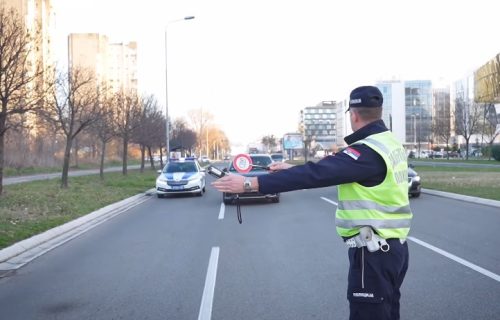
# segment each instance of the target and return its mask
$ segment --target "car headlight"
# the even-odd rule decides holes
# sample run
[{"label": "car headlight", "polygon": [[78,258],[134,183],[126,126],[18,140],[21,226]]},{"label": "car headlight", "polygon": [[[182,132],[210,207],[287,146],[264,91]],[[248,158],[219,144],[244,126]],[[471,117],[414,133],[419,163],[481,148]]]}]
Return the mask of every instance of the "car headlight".
[{"label": "car headlight", "polygon": [[420,182],[420,176],[414,176],[413,179],[414,181],[419,182]]}]

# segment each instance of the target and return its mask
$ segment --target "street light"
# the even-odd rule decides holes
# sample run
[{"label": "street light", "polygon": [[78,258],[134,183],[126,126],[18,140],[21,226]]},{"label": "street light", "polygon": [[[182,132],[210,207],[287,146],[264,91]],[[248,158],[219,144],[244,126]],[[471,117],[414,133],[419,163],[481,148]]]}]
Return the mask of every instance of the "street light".
[{"label": "street light", "polygon": [[168,25],[172,24],[173,23],[182,21],[187,20],[191,20],[195,18],[194,16],[186,16],[185,18],[169,21],[165,27],[165,62],[165,100],[166,130],[166,146],[167,158],[167,162],[169,162],[170,158],[170,145],[169,141],[170,137],[169,130],[169,123],[168,100],[168,83],[167,60],[167,37]]}]

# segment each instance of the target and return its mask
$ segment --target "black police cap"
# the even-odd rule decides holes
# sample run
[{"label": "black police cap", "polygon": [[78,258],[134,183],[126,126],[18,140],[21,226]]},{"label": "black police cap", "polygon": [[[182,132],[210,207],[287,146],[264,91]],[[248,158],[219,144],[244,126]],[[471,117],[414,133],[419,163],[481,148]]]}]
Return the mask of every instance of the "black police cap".
[{"label": "black police cap", "polygon": [[351,91],[350,95],[349,106],[348,111],[350,108],[363,107],[371,108],[372,107],[382,107],[383,102],[383,98],[382,94],[378,88],[374,86],[361,86]]}]

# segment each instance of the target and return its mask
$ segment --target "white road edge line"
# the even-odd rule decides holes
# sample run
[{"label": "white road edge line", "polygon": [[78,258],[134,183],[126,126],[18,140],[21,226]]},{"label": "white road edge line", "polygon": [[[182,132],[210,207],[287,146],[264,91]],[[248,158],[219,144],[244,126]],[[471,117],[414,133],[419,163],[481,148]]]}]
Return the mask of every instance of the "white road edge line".
[{"label": "white road edge line", "polygon": [[335,202],[325,197],[319,197],[322,199],[325,201],[326,201],[336,206],[338,206],[338,203]]},{"label": "white road edge line", "polygon": [[198,320],[211,320],[213,300],[216,279],[218,260],[220,247],[212,247],[211,253],[208,266],[206,279],[203,293],[201,303]]},{"label": "white road edge line", "polygon": [[224,219],[225,205],[224,203],[221,203],[221,205],[218,218],[220,220]]},{"label": "white road edge line", "polygon": [[[500,276],[490,271],[476,265],[466,260],[452,254],[436,247],[423,241],[408,235],[408,240],[410,240],[435,252],[440,254],[471,269],[495,280],[500,282]],[[336,202],[324,197],[320,198],[334,205],[339,206]]]},{"label": "white road edge line", "polygon": [[423,241],[408,235],[408,239],[416,243],[444,256],[476,271],[499,282],[500,282],[500,276],[490,271],[476,265],[468,261],[436,247]]}]

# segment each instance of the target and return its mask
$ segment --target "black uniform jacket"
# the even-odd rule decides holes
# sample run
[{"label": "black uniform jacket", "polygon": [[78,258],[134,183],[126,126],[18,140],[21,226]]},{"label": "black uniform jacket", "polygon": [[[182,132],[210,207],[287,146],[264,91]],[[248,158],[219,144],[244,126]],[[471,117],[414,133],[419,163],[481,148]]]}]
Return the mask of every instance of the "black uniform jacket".
[{"label": "black uniform jacket", "polygon": [[[259,191],[265,194],[283,192],[302,189],[318,188],[354,182],[357,182],[364,186],[368,187],[377,185],[383,182],[387,171],[385,163],[382,157],[375,151],[364,144],[360,144],[344,148],[334,155],[325,157],[316,163],[310,161],[303,165],[298,165],[286,170],[282,170],[266,175],[258,176]],[[386,131],[388,130],[383,121],[379,120],[371,123],[344,138],[348,145],[365,138],[370,135]]]}]

